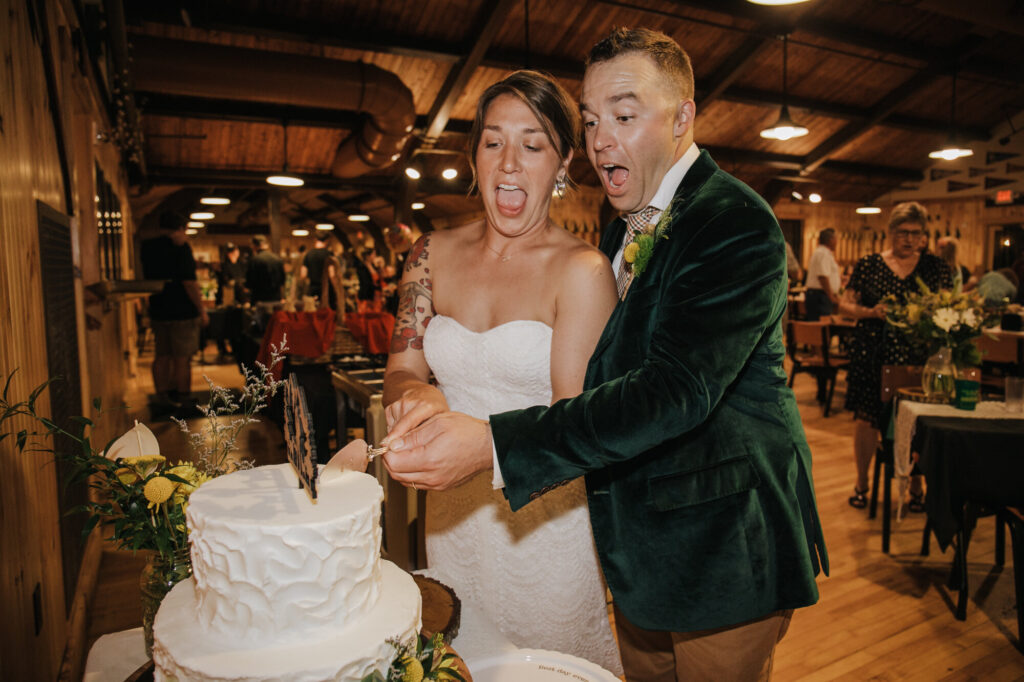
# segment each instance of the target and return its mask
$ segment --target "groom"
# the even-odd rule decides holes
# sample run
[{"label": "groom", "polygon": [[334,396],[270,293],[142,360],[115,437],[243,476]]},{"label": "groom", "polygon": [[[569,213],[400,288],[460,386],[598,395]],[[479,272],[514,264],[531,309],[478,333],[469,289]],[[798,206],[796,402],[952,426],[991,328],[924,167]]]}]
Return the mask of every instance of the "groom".
[{"label": "groom", "polygon": [[[590,360],[583,394],[557,403],[495,415],[487,422],[456,413],[442,413],[413,431],[401,419],[393,428],[385,461],[394,479],[426,489],[448,488],[491,466],[513,510],[577,476],[585,475],[593,530],[604,574],[614,598],[616,626],[628,680],[768,679],[775,644],[783,636],[793,609],[817,602],[815,575],[827,561],[811,481],[811,458],[793,395],[786,386],[780,320],[786,304],[786,255],[783,237],[769,207],[747,187],[723,171],[693,144],[693,76],[689,58],[669,36],[644,29],[617,29],[590,51],[581,96],[586,149],[612,205],[625,215],[606,228],[601,245],[619,276],[621,297]],[[633,236],[632,225],[653,236],[653,251]]]}]

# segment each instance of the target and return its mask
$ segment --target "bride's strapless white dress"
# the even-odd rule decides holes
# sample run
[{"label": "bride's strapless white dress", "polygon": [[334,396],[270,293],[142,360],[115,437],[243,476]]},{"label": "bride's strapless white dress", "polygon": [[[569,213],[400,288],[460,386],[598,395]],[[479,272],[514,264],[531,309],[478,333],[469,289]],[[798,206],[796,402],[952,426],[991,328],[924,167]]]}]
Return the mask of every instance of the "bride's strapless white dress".
[{"label": "bride's strapless white dress", "polygon": [[[604,583],[600,572],[589,518],[583,478],[555,489],[513,514],[501,491],[492,489],[490,470],[449,492],[428,493],[425,521],[427,560],[431,573],[454,588],[458,596],[480,608],[516,646],[560,651],[587,659],[620,676],[622,669],[607,615]],[[424,339],[424,354],[451,409],[480,418],[509,410],[550,403],[552,394],[550,375],[551,328],[540,321],[518,320],[478,333],[467,329],[452,318],[437,315],[429,322]]]}]

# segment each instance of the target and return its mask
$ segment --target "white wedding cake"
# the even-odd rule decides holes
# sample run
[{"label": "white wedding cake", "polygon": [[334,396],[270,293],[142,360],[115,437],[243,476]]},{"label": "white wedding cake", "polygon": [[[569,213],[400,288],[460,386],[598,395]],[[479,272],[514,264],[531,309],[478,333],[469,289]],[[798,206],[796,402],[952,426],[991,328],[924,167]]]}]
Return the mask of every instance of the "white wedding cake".
[{"label": "white wedding cake", "polygon": [[191,495],[187,512],[191,543],[193,577],[176,585],[164,599],[155,619],[153,654],[157,680],[292,681],[359,680],[376,670],[385,673],[396,652],[389,639],[411,642],[420,630],[421,602],[419,589],[410,575],[380,557],[382,488],[372,476],[354,472],[334,472],[319,479],[317,504],[311,503],[288,463],[240,471],[211,480]]}]

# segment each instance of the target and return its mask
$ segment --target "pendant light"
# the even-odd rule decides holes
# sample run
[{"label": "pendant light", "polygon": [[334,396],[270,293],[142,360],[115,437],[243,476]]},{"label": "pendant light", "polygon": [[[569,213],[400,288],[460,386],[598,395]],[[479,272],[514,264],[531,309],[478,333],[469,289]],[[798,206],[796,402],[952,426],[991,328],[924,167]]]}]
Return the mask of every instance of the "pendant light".
[{"label": "pendant light", "polygon": [[955,127],[956,83],[957,75],[955,71],[952,75],[952,88],[950,112],[950,135],[945,144],[941,147],[929,153],[929,158],[950,161],[960,158],[973,155],[973,149],[962,147],[956,142]]},{"label": "pendant light", "polygon": [[304,180],[297,176],[288,173],[287,136],[287,122],[283,122],[283,144],[284,154],[283,173],[267,176],[266,182],[272,185],[288,187],[299,187],[304,185]]},{"label": "pendant light", "polygon": [[786,140],[807,135],[809,131],[806,127],[794,122],[788,109],[788,85],[787,80],[788,54],[788,35],[783,35],[783,102],[778,120],[771,126],[759,132],[762,138],[780,140]]}]

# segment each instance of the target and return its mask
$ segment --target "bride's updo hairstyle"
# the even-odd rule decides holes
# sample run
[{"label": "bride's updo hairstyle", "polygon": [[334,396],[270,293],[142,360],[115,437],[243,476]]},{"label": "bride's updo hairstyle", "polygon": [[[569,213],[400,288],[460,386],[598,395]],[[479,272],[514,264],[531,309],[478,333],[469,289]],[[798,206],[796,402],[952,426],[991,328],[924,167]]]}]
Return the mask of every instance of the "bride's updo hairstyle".
[{"label": "bride's updo hairstyle", "polygon": [[[470,193],[476,190],[476,172],[475,157],[482,135],[485,118],[490,105],[498,96],[509,94],[526,104],[540,123],[548,139],[554,148],[558,150],[561,159],[565,159],[581,138],[581,125],[577,106],[565,89],[550,76],[533,70],[519,70],[487,88],[479,99],[471,130],[467,152],[473,177]],[[571,188],[576,186],[567,173],[566,182]]]}]

